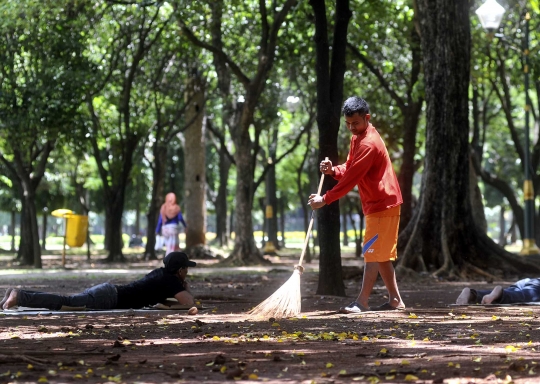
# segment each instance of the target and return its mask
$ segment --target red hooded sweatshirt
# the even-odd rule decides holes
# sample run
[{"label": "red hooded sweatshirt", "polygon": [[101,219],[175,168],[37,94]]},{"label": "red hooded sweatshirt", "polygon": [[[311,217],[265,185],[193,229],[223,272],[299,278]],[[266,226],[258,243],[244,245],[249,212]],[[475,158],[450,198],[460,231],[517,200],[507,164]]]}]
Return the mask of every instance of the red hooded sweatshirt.
[{"label": "red hooded sweatshirt", "polygon": [[402,204],[403,200],[397,178],[392,166],[385,144],[376,129],[370,124],[364,132],[351,137],[350,148],[346,163],[334,167],[335,173],[333,177],[339,182],[323,196],[327,205],[345,196],[357,184],[361,200],[363,212],[367,215],[389,209]]}]

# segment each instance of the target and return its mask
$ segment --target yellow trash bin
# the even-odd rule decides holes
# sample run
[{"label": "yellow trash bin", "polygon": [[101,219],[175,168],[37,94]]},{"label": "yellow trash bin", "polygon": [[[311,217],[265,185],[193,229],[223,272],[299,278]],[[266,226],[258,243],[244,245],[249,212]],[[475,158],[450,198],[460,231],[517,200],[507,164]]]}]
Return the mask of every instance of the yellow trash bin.
[{"label": "yellow trash bin", "polygon": [[66,233],[66,242],[68,246],[73,247],[81,247],[85,242],[87,237],[88,223],[88,216],[84,215],[69,214],[65,216],[67,220]]}]

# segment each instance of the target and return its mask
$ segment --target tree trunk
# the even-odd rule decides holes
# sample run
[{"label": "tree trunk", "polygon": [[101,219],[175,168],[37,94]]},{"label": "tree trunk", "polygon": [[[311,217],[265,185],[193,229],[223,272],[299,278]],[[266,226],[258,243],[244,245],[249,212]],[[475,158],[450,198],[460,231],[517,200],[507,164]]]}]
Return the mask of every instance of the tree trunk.
[{"label": "tree trunk", "polygon": [[42,238],[41,246],[41,250],[44,251],[46,250],[46,246],[47,228],[47,211],[45,210],[43,211],[42,220],[42,234],[41,238]]},{"label": "tree trunk", "polygon": [[[473,217],[469,188],[468,95],[471,39],[468,0],[457,0],[450,2],[442,0],[417,0],[418,5],[422,44],[424,55],[425,89],[427,105],[426,152],[419,207],[405,231],[410,237],[401,240],[406,240],[405,249],[399,260],[401,266],[423,270],[429,269],[436,275],[466,277],[480,273],[491,276],[486,271],[489,267],[502,268],[496,272],[503,274],[518,272],[519,268],[528,265],[540,272],[540,267],[533,266],[517,256],[508,253],[498,246],[477,227]],[[500,267],[505,260],[505,268]],[[499,262],[493,262],[496,256]]]},{"label": "tree trunk", "polygon": [[[352,14],[349,8],[349,0],[336,0],[332,49],[330,54],[325,0],[309,0],[315,15],[315,33],[317,88],[317,123],[319,131],[319,162],[327,157],[336,165],[338,160],[337,139],[341,115],[341,107],[343,96],[343,81],[345,69],[345,57],[347,42],[347,29]],[[345,296],[345,289],[342,275],[340,245],[340,223],[339,202],[335,202],[318,210],[318,237],[320,249],[319,264],[319,277],[317,294],[323,294]],[[322,194],[327,190],[332,188],[337,182],[330,177],[325,177]]]},{"label": "tree trunk", "polygon": [[499,239],[498,244],[503,247],[506,246],[506,231],[505,212],[505,208],[504,204],[500,205],[499,226]]},{"label": "tree trunk", "polygon": [[[278,227],[277,212],[276,177],[275,166],[271,166],[268,171],[266,177],[266,191],[265,212],[267,236],[265,247],[265,253],[274,253],[279,248],[278,235]],[[275,164],[275,150],[273,154],[271,149],[269,152],[271,161]]]},{"label": "tree trunk", "polygon": [[147,242],[145,248],[145,259],[150,260],[157,260],[155,249],[156,239],[155,231],[157,226],[159,212],[164,198],[164,194],[165,176],[167,164],[167,145],[157,140],[153,148],[154,164],[152,171],[152,189],[149,207],[147,214]]},{"label": "tree trunk", "polygon": [[285,234],[286,230],[285,221],[286,223],[285,216],[285,209],[286,201],[284,196],[282,195],[279,199],[278,203],[279,209],[280,226],[281,236],[281,241],[280,245],[281,249],[286,247],[286,243]]},{"label": "tree trunk", "polygon": [[[487,234],[487,221],[485,215],[482,194],[478,185],[478,178],[475,171],[472,158],[471,158],[469,162],[469,184],[471,200],[472,212],[474,220],[479,230]],[[472,151],[471,152],[471,156],[473,156]]]},{"label": "tree trunk", "polygon": [[[125,262],[126,260],[122,251],[123,247],[122,230],[122,219],[124,208],[124,200],[122,195],[114,202],[109,202],[106,206],[105,231],[108,235],[108,251],[109,253],[106,259],[107,262]],[[117,193],[121,194],[124,192],[119,192]]]},{"label": "tree trunk", "polygon": [[184,205],[185,219],[187,224],[186,233],[186,248],[202,245],[206,244],[206,161],[204,112],[205,106],[205,94],[204,85],[199,74],[194,74],[187,88],[185,99],[191,101],[186,111],[186,121],[193,123],[184,131],[185,144],[185,148],[189,148],[190,154],[184,158],[184,172],[185,177],[184,182]]},{"label": "tree trunk", "polygon": [[[22,256],[23,264],[32,265],[36,268],[42,268],[41,253],[39,238],[39,232],[37,218],[37,213],[35,205],[35,198],[33,193],[29,193],[29,190],[25,187],[26,192],[22,199],[24,201],[23,205],[24,219],[25,223],[24,228],[24,237],[21,231],[21,244],[20,248],[25,250]],[[22,242],[26,243],[26,245],[23,249]]]},{"label": "tree trunk", "polygon": [[10,230],[11,240],[11,251],[14,252],[15,252],[15,236],[16,216],[16,211],[12,210],[11,213],[11,226]]},{"label": "tree trunk", "polygon": [[402,162],[398,177],[403,199],[403,203],[401,207],[400,229],[406,228],[412,216],[414,201],[412,192],[414,175],[416,170],[415,160],[416,150],[416,138],[420,114],[422,110],[423,100],[414,102],[403,110],[404,114],[404,118],[403,151]]},{"label": "tree trunk", "polygon": [[[263,258],[259,250],[256,245],[253,233],[252,209],[253,203],[253,176],[252,161],[250,151],[245,150],[250,147],[249,142],[249,137],[243,137],[241,142],[236,144],[236,148],[244,148],[236,151],[235,160],[237,172],[236,183],[235,219],[234,222],[235,242],[233,250],[227,259],[225,259],[225,264],[232,265],[269,264],[269,262]],[[247,136],[249,134],[246,129]]]},{"label": "tree trunk", "polygon": [[132,235],[134,235],[138,238],[140,235],[140,220],[141,212],[139,200],[140,196],[140,187],[139,183],[137,183],[136,188],[136,203],[135,220],[134,227]]},{"label": "tree trunk", "polygon": [[348,238],[347,229],[348,228],[347,221],[347,215],[349,211],[348,206],[348,200],[347,198],[339,200],[340,201],[341,223],[343,227],[343,246],[348,246],[348,242],[349,242]]},{"label": "tree trunk", "polygon": [[222,247],[228,244],[227,217],[227,202],[228,192],[227,188],[229,173],[231,165],[231,161],[225,153],[225,148],[221,147],[219,151],[219,182],[218,193],[216,199],[216,240],[219,246]]}]

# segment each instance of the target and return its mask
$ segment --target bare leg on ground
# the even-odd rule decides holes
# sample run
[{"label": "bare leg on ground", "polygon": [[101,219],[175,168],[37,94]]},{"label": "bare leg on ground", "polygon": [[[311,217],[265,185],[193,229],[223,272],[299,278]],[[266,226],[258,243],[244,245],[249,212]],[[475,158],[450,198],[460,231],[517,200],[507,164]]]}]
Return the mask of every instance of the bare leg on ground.
[{"label": "bare leg on ground", "polygon": [[0,302],[0,309],[3,309],[3,306],[5,302],[6,302],[10,295],[10,291],[11,292],[13,288],[9,287],[11,288],[7,288],[4,298]]},{"label": "bare leg on ground", "polygon": [[3,306],[3,309],[6,310],[15,306],[17,306],[17,298],[18,290],[14,289],[12,289],[9,296],[5,302]]},{"label": "bare leg on ground", "polygon": [[471,293],[471,292],[470,288],[467,287],[463,289],[461,293],[458,297],[456,301],[456,304],[461,305],[465,305],[470,303]]},{"label": "bare leg on ground", "polygon": [[486,295],[482,298],[482,304],[491,304],[495,301],[499,300],[502,296],[502,292],[503,290],[501,286],[496,286],[492,291],[490,294]]}]

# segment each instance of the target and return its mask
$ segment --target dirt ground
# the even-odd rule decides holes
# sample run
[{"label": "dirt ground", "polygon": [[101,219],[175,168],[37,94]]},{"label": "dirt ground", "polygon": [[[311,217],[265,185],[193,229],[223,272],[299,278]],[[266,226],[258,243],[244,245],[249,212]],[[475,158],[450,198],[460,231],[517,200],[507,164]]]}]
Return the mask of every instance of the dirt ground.
[{"label": "dirt ground", "polygon": [[[479,282],[464,283],[435,280],[427,276],[418,276],[399,281],[400,290],[407,306],[407,311],[369,312],[358,315],[336,314],[337,308],[348,304],[358,293],[361,277],[358,259],[344,260],[347,298],[316,295],[318,281],[317,264],[309,264],[302,278],[302,313],[297,318],[252,320],[244,313],[274,293],[292,274],[292,261],[274,259],[276,264],[269,268],[253,268],[225,269],[213,268],[211,261],[201,260],[200,267],[189,269],[192,290],[206,309],[194,316],[188,316],[186,311],[147,311],[50,313],[0,312],[0,383],[50,382],[132,383],[215,382],[240,380],[250,382],[359,383],[540,383],[540,326],[539,322],[540,306],[473,306],[461,307],[451,306],[464,286],[488,288],[513,281]],[[88,263],[82,259],[71,260],[66,270],[58,269],[58,258],[45,256],[43,273],[17,274],[6,257],[0,258],[0,298],[8,286],[20,285],[27,289],[70,294],[101,282],[125,283],[160,265],[160,261],[142,263],[134,255],[127,264],[106,265],[96,262]],[[379,282],[372,296],[371,305],[382,304],[386,299],[384,286]]]}]

